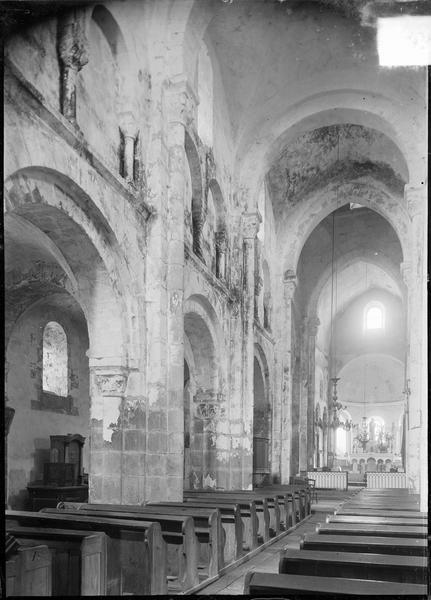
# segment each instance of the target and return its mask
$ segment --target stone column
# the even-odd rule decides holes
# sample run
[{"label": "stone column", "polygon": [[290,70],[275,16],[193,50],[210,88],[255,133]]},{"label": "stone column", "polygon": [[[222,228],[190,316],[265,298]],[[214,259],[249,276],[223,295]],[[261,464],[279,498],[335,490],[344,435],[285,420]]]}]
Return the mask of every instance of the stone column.
[{"label": "stone column", "polygon": [[427,281],[425,252],[427,245],[427,199],[425,186],[421,187],[405,186],[405,197],[411,222],[410,231],[410,253],[409,258],[402,266],[403,277],[407,287],[407,354],[406,377],[409,381],[410,393],[408,400],[408,413],[406,439],[406,470],[420,496],[420,511],[427,511],[427,501],[427,336],[426,289]]},{"label": "stone column", "polygon": [[93,367],[90,360],[90,383],[91,397],[90,416],[91,420],[90,431],[89,502],[94,503],[116,503],[121,504],[123,500],[123,481],[124,453],[130,450],[138,455],[145,455],[145,428],[138,429],[131,437],[126,429],[124,403],[128,374],[128,370],[121,366]]},{"label": "stone column", "polygon": [[63,15],[58,18],[58,52],[60,63],[61,82],[60,95],[60,108],[63,115],[70,121],[76,123],[76,79],[78,73],[88,61],[88,56],[87,52],[88,42],[85,35],[84,20],[84,15],[77,10],[72,10]]},{"label": "stone column", "polygon": [[314,315],[309,318],[308,325],[308,397],[307,420],[307,455],[308,459],[307,469],[309,470],[313,465],[313,459],[315,448],[315,418],[314,420],[315,411],[314,407],[315,403],[315,363],[316,339],[318,328],[320,321],[316,315]]},{"label": "stone column", "polygon": [[127,112],[120,115],[120,129],[124,138],[124,146],[122,149],[123,177],[129,182],[133,182],[135,178],[135,145],[138,134],[138,130],[135,118],[131,112]]},{"label": "stone column", "polygon": [[299,471],[307,471],[308,458],[307,454],[309,441],[308,434],[308,411],[309,363],[308,334],[308,318],[304,317],[301,324],[300,355],[300,382],[299,417]]},{"label": "stone column", "polygon": [[221,230],[215,234],[216,255],[216,276],[220,279],[224,281],[226,280],[226,271],[227,249],[227,234],[225,230]]},{"label": "stone column", "polygon": [[292,399],[292,319],[293,299],[294,293],[297,283],[296,275],[291,271],[286,271],[283,278],[283,285],[284,307],[281,346],[282,377],[281,436],[280,471],[281,483],[288,484],[291,473],[291,453]]},{"label": "stone column", "polygon": [[243,423],[242,471],[242,489],[252,488],[253,453],[253,415],[254,393],[254,309],[255,287],[255,250],[256,238],[262,218],[259,212],[243,214],[243,351],[243,383],[242,406]]}]

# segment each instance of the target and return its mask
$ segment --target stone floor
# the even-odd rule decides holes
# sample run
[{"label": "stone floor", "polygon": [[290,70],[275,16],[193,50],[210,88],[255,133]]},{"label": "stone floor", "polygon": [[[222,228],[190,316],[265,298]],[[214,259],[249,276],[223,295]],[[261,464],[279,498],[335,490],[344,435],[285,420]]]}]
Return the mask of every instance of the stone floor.
[{"label": "stone floor", "polygon": [[292,531],[249,560],[198,592],[198,595],[242,595],[243,591],[245,574],[250,570],[273,573],[278,573],[279,551],[285,547],[298,549],[301,538],[304,533],[314,531],[316,524],[325,520],[326,514],[332,514],[336,508],[360,489],[356,488],[345,492],[325,490],[318,490],[318,502],[311,505],[312,513],[307,520],[301,523]]}]

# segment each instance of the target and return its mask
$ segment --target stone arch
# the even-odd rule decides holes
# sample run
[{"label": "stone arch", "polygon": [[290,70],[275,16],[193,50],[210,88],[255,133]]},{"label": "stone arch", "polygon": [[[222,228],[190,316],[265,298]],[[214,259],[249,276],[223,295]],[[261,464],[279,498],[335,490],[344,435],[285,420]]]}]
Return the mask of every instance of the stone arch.
[{"label": "stone arch", "polygon": [[[243,146],[238,149],[237,156],[243,158],[239,165],[240,173],[239,186],[250,211],[257,204],[257,195],[266,173],[274,158],[280,151],[284,147],[300,133],[321,127],[348,122],[377,130],[389,138],[396,146],[405,163],[409,181],[423,181],[423,173],[417,173],[417,150],[411,147],[409,141],[411,132],[398,132],[400,120],[398,116],[402,114],[403,107],[385,96],[364,90],[352,90],[338,89],[323,92],[306,97],[290,107],[284,115],[271,123],[265,122],[260,129],[253,129],[253,140],[248,147]],[[368,103],[368,110],[363,110],[363,98],[371,94],[373,98],[372,106]],[[256,165],[262,166],[256,170]]]},{"label": "stone arch", "polygon": [[[406,208],[403,204],[402,198],[396,198],[375,181],[362,181],[360,185],[356,182],[342,185],[336,189],[330,185],[324,189],[313,192],[296,207],[289,215],[289,220],[283,229],[283,239],[288,239],[292,241],[282,249],[284,269],[296,271],[301,251],[310,234],[323,219],[341,206],[337,196],[348,197],[353,201],[357,200],[361,204],[382,216],[394,229],[401,245],[403,257],[408,256],[410,223]],[[325,201],[320,200],[324,194]],[[367,195],[366,190],[373,192]]]},{"label": "stone arch", "polygon": [[[22,218],[49,238],[52,244],[58,249],[57,256],[62,256],[64,261],[58,262],[62,268],[67,264],[66,275],[72,272],[74,276],[71,283],[75,295],[83,309],[89,328],[91,356],[110,356],[112,363],[126,365],[131,351],[132,327],[129,318],[129,311],[125,301],[125,290],[131,288],[128,271],[120,252],[116,238],[100,211],[82,189],[66,176],[52,169],[29,167],[16,171],[5,183],[5,201],[6,215]],[[96,296],[99,302],[93,304]],[[111,328],[105,327],[108,321]]]},{"label": "stone arch", "polygon": [[[406,292],[404,283],[402,282],[400,274],[394,267],[392,263],[387,258],[380,255],[376,257],[373,252],[367,252],[363,249],[350,252],[345,254],[337,260],[336,265],[337,274],[353,265],[360,260],[374,265],[381,268],[393,279],[394,285],[400,296],[404,301]],[[330,281],[332,272],[332,265],[328,265],[322,272],[318,282],[312,291],[308,305],[308,311],[309,315],[313,315],[317,314],[317,308],[319,297],[325,285]]]},{"label": "stone arch", "polygon": [[217,462],[217,430],[219,422],[224,419],[225,407],[224,397],[225,381],[225,367],[220,358],[225,355],[223,351],[221,332],[216,317],[215,312],[206,298],[197,294],[189,297],[184,304],[184,331],[185,337],[184,348],[185,356],[190,372],[190,403],[189,416],[190,454],[189,473],[185,473],[185,480],[191,488],[215,487],[219,476],[219,466]]}]

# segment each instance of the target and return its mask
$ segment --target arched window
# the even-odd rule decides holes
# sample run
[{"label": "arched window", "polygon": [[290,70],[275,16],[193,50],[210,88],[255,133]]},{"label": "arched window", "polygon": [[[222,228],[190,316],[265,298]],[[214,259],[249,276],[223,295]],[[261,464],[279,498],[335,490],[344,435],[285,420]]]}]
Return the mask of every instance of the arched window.
[{"label": "arched window", "polygon": [[62,326],[55,321],[51,321],[46,324],[43,334],[43,361],[42,382],[43,392],[49,392],[65,398],[68,394],[68,351],[66,334]]},{"label": "arched window", "polygon": [[385,322],[385,313],[384,306],[380,303],[373,302],[365,307],[364,314],[364,330],[380,330],[384,328]]}]

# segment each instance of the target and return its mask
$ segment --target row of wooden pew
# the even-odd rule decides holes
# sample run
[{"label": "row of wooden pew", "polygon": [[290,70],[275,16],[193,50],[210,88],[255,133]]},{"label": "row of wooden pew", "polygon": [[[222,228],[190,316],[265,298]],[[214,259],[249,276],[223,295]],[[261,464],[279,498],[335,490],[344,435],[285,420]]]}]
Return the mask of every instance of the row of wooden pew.
[{"label": "row of wooden pew", "polygon": [[427,514],[419,511],[419,498],[402,489],[372,490],[364,489],[331,515],[326,516],[326,522],[317,524],[315,533],[304,534],[298,550],[285,548],[281,553],[278,574],[250,572],[245,577],[244,594],[261,597],[281,595],[285,598],[307,595],[311,597],[345,597],[358,598],[369,595],[397,597],[402,596],[427,597],[427,561],[428,551]]},{"label": "row of wooden pew", "polygon": [[[7,561],[7,595],[112,595],[153,595],[190,592],[202,586],[205,580],[216,578],[229,567],[285,531],[295,526],[311,512],[310,489],[306,486],[279,486],[251,491],[214,491],[208,490],[184,492],[184,502],[148,503],[142,506],[97,504],[60,503],[56,509],[43,509],[39,512],[6,511],[6,530],[20,545],[19,551]],[[36,549],[30,570],[25,560]]]}]

